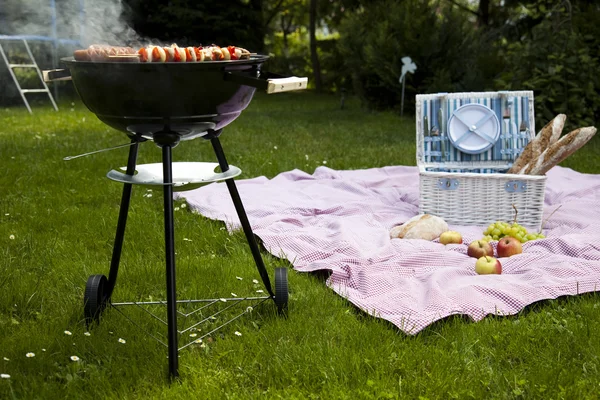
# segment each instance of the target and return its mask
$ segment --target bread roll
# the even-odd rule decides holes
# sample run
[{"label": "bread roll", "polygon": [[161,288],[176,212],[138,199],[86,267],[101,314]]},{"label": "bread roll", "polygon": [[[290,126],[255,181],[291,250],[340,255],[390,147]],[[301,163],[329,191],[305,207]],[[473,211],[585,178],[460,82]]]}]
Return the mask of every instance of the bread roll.
[{"label": "bread roll", "polygon": [[427,214],[422,214],[413,217],[400,226],[397,226],[391,229],[390,234],[390,238],[409,239],[416,239],[433,240],[439,237],[444,232],[448,230],[448,225],[445,220],[439,217]]},{"label": "bread roll", "polygon": [[595,127],[586,127],[582,128],[579,128],[562,137],[562,138],[545,150],[536,160],[531,162],[524,170],[524,173],[535,175],[542,175],[565,159],[588,142],[593,137],[597,131]]},{"label": "bread roll", "polygon": [[541,129],[532,141],[528,143],[524,150],[514,163],[507,173],[520,173],[532,160],[536,160],[543,151],[549,146],[555,143],[560,137],[566,118],[566,114],[559,114]]}]

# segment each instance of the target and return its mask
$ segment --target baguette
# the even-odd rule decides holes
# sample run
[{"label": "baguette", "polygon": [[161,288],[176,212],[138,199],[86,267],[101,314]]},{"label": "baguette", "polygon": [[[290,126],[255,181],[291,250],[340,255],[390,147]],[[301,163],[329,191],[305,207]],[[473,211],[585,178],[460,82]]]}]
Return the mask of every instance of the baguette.
[{"label": "baguette", "polygon": [[566,114],[559,114],[541,129],[532,141],[528,143],[521,155],[517,159],[506,173],[519,173],[530,163],[536,160],[543,151],[549,146],[555,143],[559,138],[565,123],[566,118]]},{"label": "baguette", "polygon": [[524,170],[523,173],[534,175],[542,175],[561,162],[584,145],[594,136],[597,131],[595,127],[584,127],[575,130],[564,136],[555,143],[547,148],[536,160],[531,162]]}]

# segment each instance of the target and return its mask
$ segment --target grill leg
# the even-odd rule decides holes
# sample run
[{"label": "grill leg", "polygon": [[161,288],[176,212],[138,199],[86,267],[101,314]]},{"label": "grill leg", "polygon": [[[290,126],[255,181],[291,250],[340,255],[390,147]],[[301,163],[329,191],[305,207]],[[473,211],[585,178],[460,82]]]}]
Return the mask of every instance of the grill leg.
[{"label": "grill leg", "polygon": [[165,184],[163,188],[164,204],[164,217],[166,264],[167,305],[168,341],[169,372],[172,379],[178,376],[178,333],[177,329],[176,296],[175,263],[174,236],[173,190],[172,181],[172,172],[171,145],[162,145],[163,179]]},{"label": "grill leg", "polygon": [[[123,189],[116,233],[113,249],[108,280],[108,284],[106,290],[106,300],[109,300],[112,294],[116,282],[124,238],[125,231],[132,191],[132,184],[125,183]],[[126,172],[127,175],[134,175],[137,159],[139,143],[138,139],[132,139],[135,143],[130,146]]]},{"label": "grill leg", "polygon": [[[253,233],[253,232],[233,178],[225,180],[225,181],[239,218],[254,259],[257,269],[266,288],[271,297],[275,296],[271,286],[270,280]],[[227,161],[218,137],[218,135],[210,139],[222,172],[229,170],[229,165]]]}]

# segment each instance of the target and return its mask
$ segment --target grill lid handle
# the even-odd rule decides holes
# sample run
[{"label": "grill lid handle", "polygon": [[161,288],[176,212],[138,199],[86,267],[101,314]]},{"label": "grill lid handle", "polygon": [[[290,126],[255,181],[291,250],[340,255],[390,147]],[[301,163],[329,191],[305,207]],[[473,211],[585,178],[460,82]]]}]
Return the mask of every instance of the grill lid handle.
[{"label": "grill lid handle", "polygon": [[233,72],[226,72],[224,78],[225,80],[248,86],[254,87],[269,94],[306,89],[307,88],[308,78],[304,77],[284,77],[284,76],[268,72],[260,72],[259,76],[256,78],[246,75]]},{"label": "grill lid handle", "polygon": [[52,70],[44,70],[43,72],[43,76],[44,82],[63,81],[72,80],[70,70],[66,69],[54,69]]}]

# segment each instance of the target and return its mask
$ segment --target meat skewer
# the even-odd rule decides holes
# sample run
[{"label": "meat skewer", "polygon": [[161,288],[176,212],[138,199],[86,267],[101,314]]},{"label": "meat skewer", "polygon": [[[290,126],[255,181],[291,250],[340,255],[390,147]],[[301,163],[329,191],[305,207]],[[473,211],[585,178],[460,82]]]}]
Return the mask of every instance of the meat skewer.
[{"label": "meat skewer", "polygon": [[116,61],[149,62],[194,62],[238,60],[250,58],[251,54],[248,50],[234,46],[220,47],[216,45],[212,45],[207,47],[180,47],[173,43],[170,47],[166,47],[151,45],[141,48],[137,51],[130,47],[119,47],[104,45],[92,45],[84,50],[76,50],[73,55],[77,61],[86,61],[101,62]]}]

